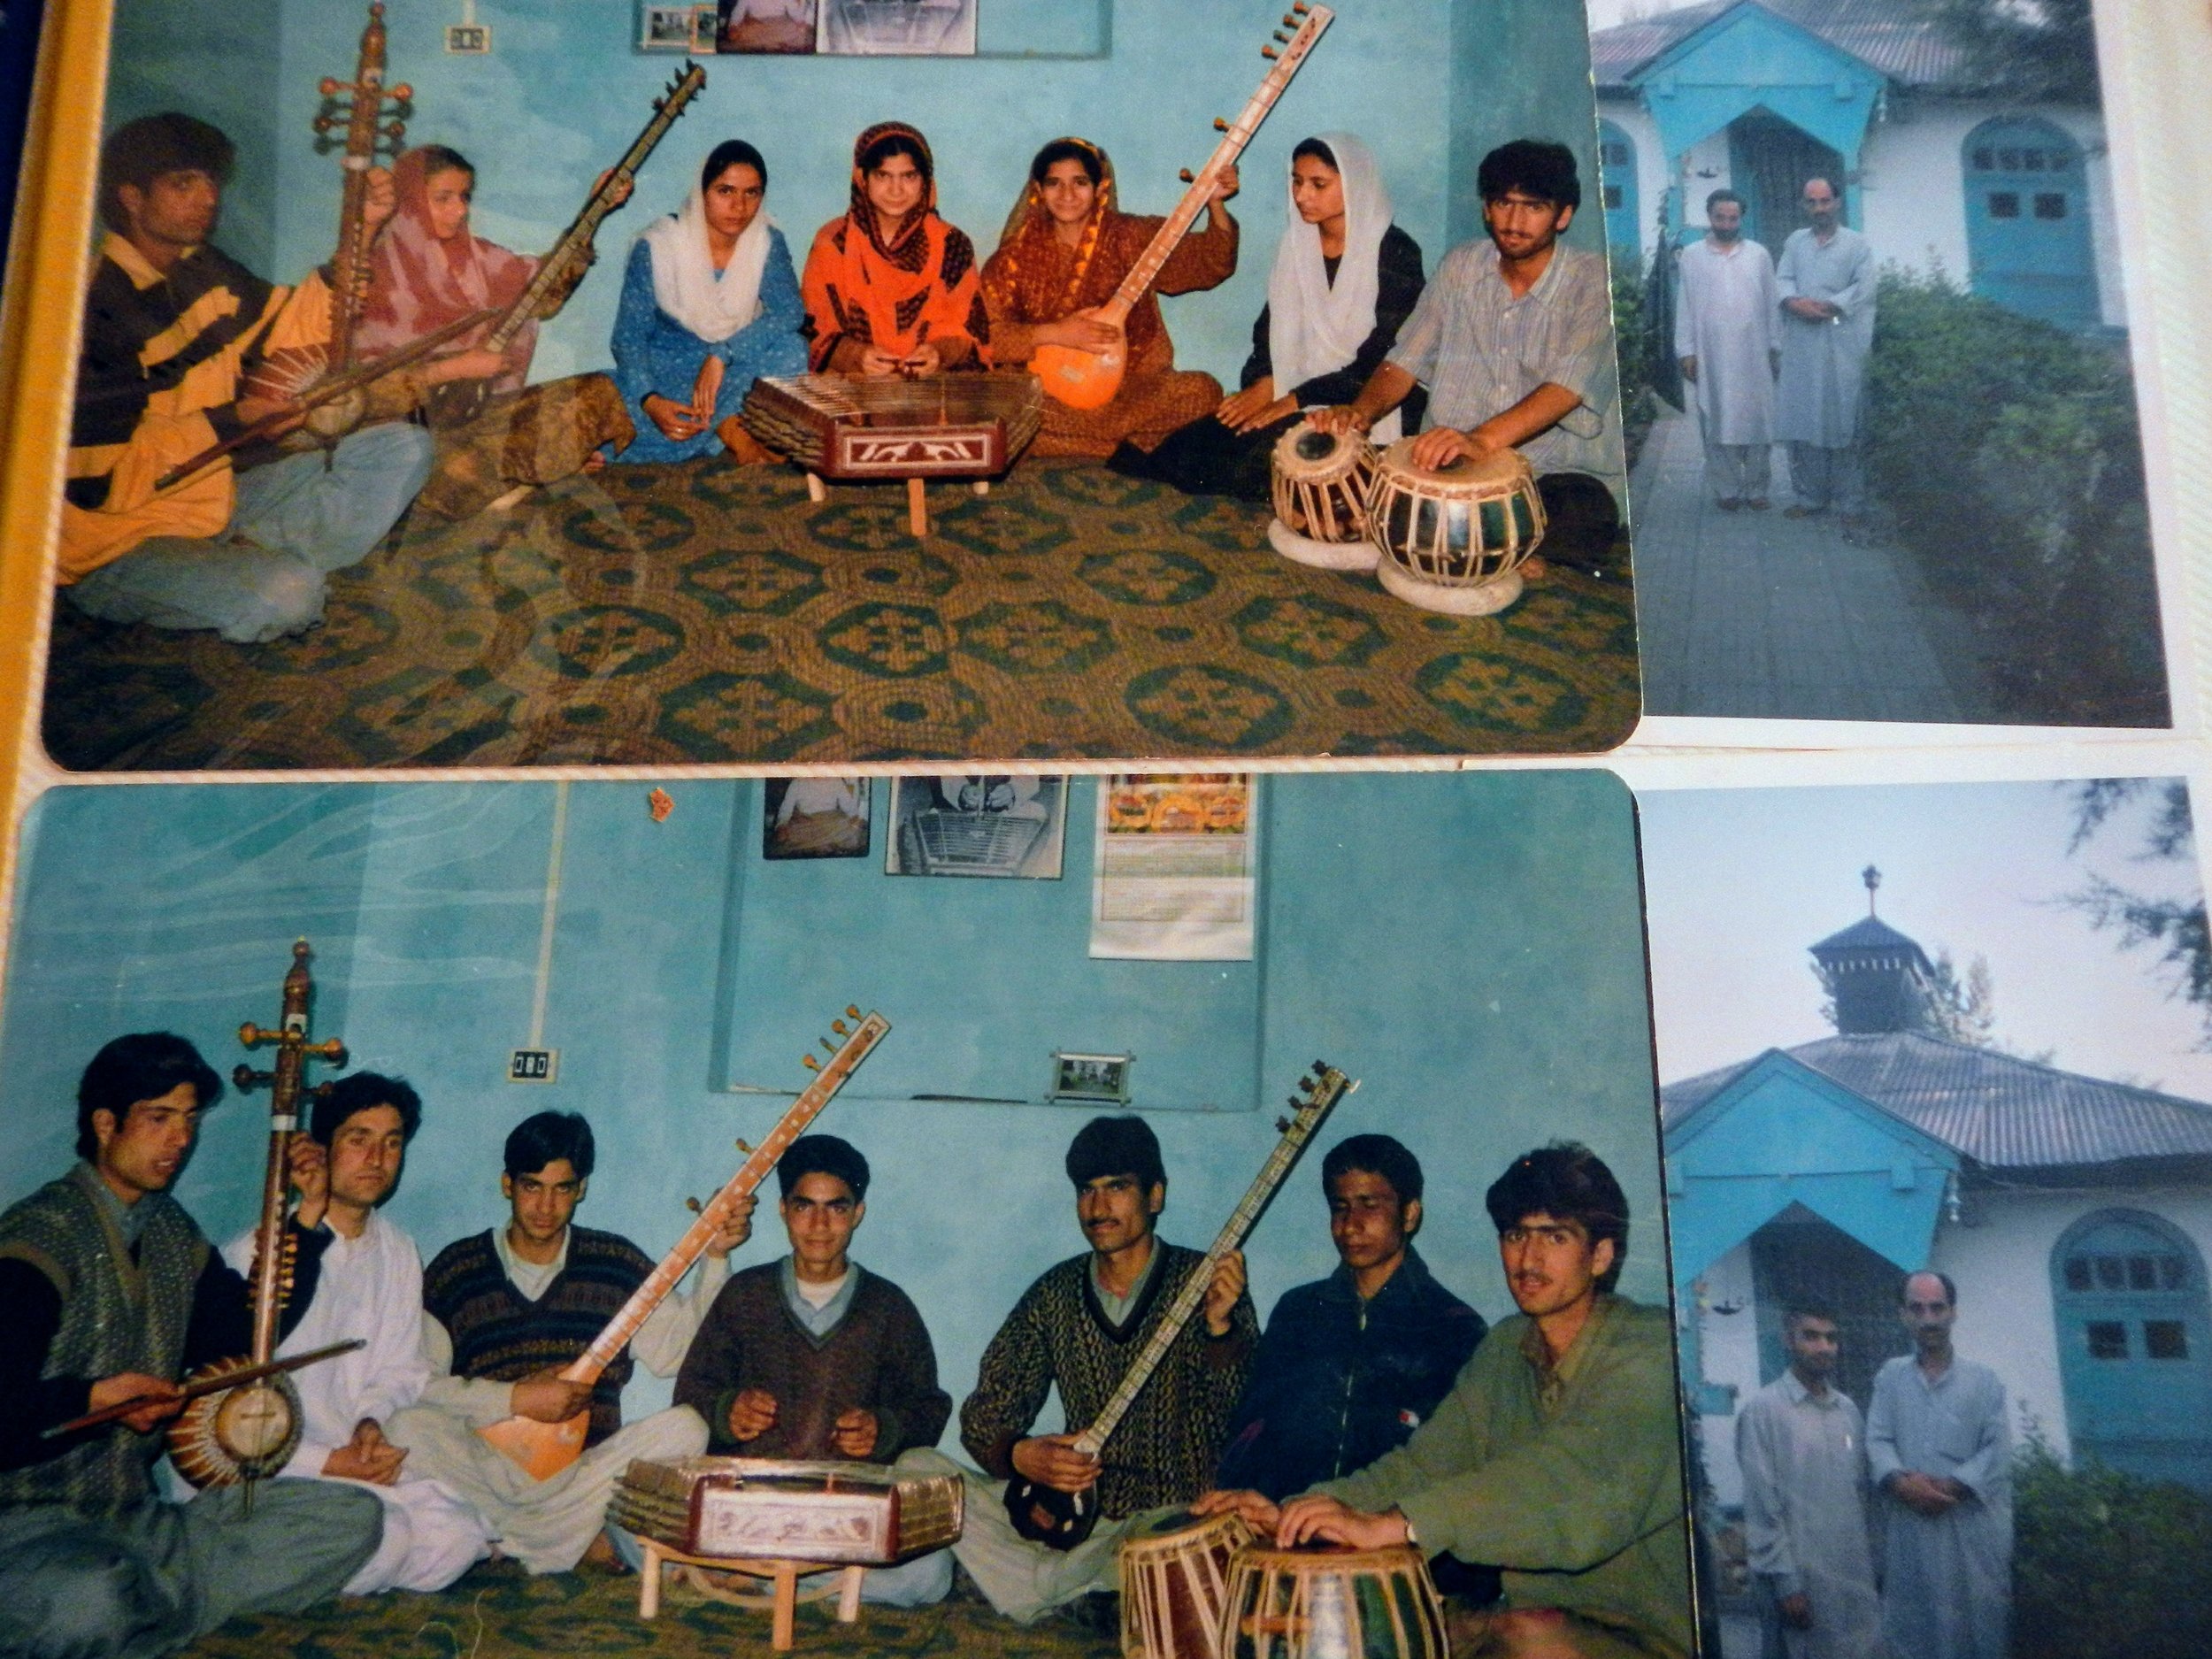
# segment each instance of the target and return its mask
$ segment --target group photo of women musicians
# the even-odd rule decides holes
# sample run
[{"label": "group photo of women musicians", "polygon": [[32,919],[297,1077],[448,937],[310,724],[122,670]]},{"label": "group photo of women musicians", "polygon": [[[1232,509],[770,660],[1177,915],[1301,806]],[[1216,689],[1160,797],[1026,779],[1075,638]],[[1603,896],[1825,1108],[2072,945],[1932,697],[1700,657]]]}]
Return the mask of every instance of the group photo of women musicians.
[{"label": "group photo of women musicians", "polygon": [[[1094,58],[905,65],[895,93],[864,79],[865,64],[595,51],[588,24],[564,16],[478,64],[426,53],[422,20],[388,7],[318,15],[298,51],[335,69],[311,120],[191,73],[188,47],[150,43],[185,0],[116,0],[119,35],[173,72],[119,80],[101,127],[96,245],[76,373],[59,538],[58,677],[88,676],[49,741],[74,766],[274,745],[330,764],[532,760],[557,747],[612,761],[980,753],[1586,749],[1618,739],[1635,718],[1619,403],[1599,226],[1575,220],[1596,179],[1571,29],[1479,121],[1449,116],[1467,66],[1370,14],[1126,0],[1124,30]],[[1541,589],[1501,628],[1413,615],[1373,580],[1283,572],[1271,550],[1282,440],[1302,422],[1363,454],[1425,432],[1411,488],[1455,465],[1528,469],[1517,562]],[[950,586],[852,616],[841,558],[907,541],[954,563]],[[1206,567],[1159,590],[1185,617],[1162,631],[1151,572],[1118,568],[1134,544]],[[770,706],[730,684],[772,657],[800,689]],[[280,664],[319,708],[252,693]],[[856,464],[841,445],[862,430],[906,448]],[[1388,647],[1346,657],[1344,605]],[[1344,666],[1348,683],[1324,687],[1282,664]],[[1075,672],[1071,696],[1037,696],[1030,676]],[[919,698],[849,694],[889,680],[918,681]],[[937,78],[962,74],[1002,88],[979,102]],[[996,555],[1055,550],[1022,580]],[[1256,631],[1250,603],[1297,595]],[[496,647],[526,617],[527,649]],[[518,613],[515,592],[561,595]],[[643,578],[599,565],[646,557]]]}]

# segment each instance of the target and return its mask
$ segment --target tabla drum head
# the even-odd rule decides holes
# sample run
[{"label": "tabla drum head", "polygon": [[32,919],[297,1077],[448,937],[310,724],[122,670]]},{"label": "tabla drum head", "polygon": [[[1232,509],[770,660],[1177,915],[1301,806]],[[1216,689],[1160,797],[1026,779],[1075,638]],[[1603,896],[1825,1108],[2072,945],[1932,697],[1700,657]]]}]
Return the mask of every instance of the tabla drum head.
[{"label": "tabla drum head", "polygon": [[1373,449],[1363,436],[1328,433],[1302,419],[1277,439],[1271,453],[1271,495],[1275,511],[1267,531],[1271,545],[1286,559],[1317,568],[1358,571],[1373,569],[1379,555],[1366,537],[1366,500],[1371,484]]}]

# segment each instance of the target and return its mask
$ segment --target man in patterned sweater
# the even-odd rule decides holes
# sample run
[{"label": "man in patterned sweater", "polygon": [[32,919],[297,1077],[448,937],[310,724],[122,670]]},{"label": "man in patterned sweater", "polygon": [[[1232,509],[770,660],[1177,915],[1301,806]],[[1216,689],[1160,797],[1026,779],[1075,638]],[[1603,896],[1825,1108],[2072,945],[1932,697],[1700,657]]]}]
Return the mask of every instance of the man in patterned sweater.
[{"label": "man in patterned sweater", "polygon": [[[969,1471],[965,1531],[954,1553],[996,1609],[1018,1623],[1030,1624],[1053,1608],[1084,1599],[1083,1623],[1106,1624],[1120,1539],[1146,1511],[1189,1502],[1208,1488],[1259,1332],[1240,1253],[1226,1255],[1215,1269],[1200,1317],[1184,1328],[1095,1463],[1074,1448],[1075,1432],[1097,1417],[1203,1254],[1157,1240],[1154,1229],[1166,1198],[1166,1181],[1156,1137],[1140,1118],[1096,1118],[1074,1137],[1065,1161],[1088,1251],[1051,1268],[1026,1291],[984,1352],[977,1386],[961,1408],[961,1441],[988,1475]],[[1018,1535],[1004,1509],[1003,1486],[1015,1474],[1065,1493],[1095,1490],[1101,1520],[1086,1541],[1064,1553]],[[1033,1435],[1034,1419],[1056,1385],[1071,1432]],[[945,1471],[960,1467],[936,1452],[912,1452],[899,1467]]]},{"label": "man in patterned sweater", "polygon": [[[0,1356],[0,1654],[44,1659],[144,1659],[183,1647],[239,1613],[296,1611],[334,1594],[376,1552],[381,1531],[380,1506],[368,1490],[318,1481],[280,1479],[257,1483],[250,1510],[241,1486],[215,1488],[180,1506],[157,1497],[149,1475],[164,1446],[158,1432],[182,1407],[175,1379],[188,1369],[250,1351],[252,1320],[247,1287],[167,1191],[191,1152],[201,1112],[219,1100],[223,1086],[190,1042],[170,1033],[135,1033],[109,1041],[88,1065],[78,1091],[76,1166],[0,1215],[0,1306],[7,1310],[8,1340]],[[295,1229],[296,1293],[282,1329],[313,1299],[324,1240]],[[146,1402],[114,1424],[49,1439],[46,1431],[84,1414],[134,1400]]]},{"label": "man in patterned sweater", "polygon": [[[677,1380],[674,1399],[696,1409],[709,1424],[711,1452],[757,1458],[827,1459],[890,1463],[908,1448],[934,1446],[951,1411],[950,1396],[939,1386],[933,1347],[918,1310],[899,1286],[850,1261],[849,1242],[865,1215],[870,1171],[863,1154],[840,1137],[816,1133],[794,1140],[776,1166],[791,1255],[733,1274],[703,1319]],[[952,1581],[952,1555],[941,1549],[895,1566],[868,1569],[862,1599],[887,1605],[917,1606],[941,1600]]]},{"label": "man in patterned sweater", "polygon": [[[437,1256],[424,1276],[425,1336],[433,1377],[419,1405],[396,1414],[385,1431],[389,1440],[410,1450],[410,1473],[440,1479],[473,1508],[500,1549],[534,1572],[570,1570],[588,1554],[611,1563],[613,1546],[598,1542],[613,1484],[632,1458],[664,1460],[698,1454],[706,1447],[706,1425],[688,1406],[677,1405],[627,1427],[621,1423],[620,1394],[634,1366],[630,1353],[618,1356],[594,1386],[567,1381],[558,1373],[587,1348],[654,1269],[655,1263],[624,1237],[571,1225],[595,1164],[595,1139],[580,1114],[546,1110],[519,1124],[506,1141],[502,1190],[511,1206],[508,1225],[453,1242]],[[664,1299],[639,1329],[629,1348],[658,1376],[676,1373],[706,1308],[727,1279],[726,1254],[749,1236],[752,1202],[739,1204],[709,1248],[693,1293]],[[539,1482],[475,1432],[511,1416],[555,1424],[589,1408],[586,1449],[573,1464]]]}]

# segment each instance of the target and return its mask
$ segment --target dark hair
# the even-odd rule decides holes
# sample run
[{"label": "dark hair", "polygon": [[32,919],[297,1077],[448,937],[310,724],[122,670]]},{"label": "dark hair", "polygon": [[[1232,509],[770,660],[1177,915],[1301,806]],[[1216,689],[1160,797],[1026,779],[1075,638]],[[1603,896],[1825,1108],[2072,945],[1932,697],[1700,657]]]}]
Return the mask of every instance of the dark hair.
[{"label": "dark hair", "polygon": [[1034,184],[1042,185],[1050,168],[1058,162],[1073,159],[1079,163],[1090,182],[1095,187],[1103,178],[1102,162],[1095,147],[1078,139],[1064,138],[1047,143],[1035,155],[1030,166],[1030,178]]},{"label": "dark hair", "polygon": [[1932,1277],[1937,1279],[1943,1286],[1948,1306],[1955,1309],[1958,1301],[1955,1285],[1949,1276],[1935,1270],[1924,1268],[1907,1274],[1901,1281],[1899,1295],[1901,1308],[1908,1299],[1910,1279],[1916,1277]]},{"label": "dark hair", "polygon": [[699,186],[703,193],[727,168],[741,165],[751,167],[757,173],[764,193],[769,177],[764,159],[754,145],[741,139],[729,139],[718,143],[709,154],[702,168]]},{"label": "dark hair", "polygon": [[1134,1115],[1097,1117],[1084,1125],[1071,1143],[1065,1157],[1066,1175],[1079,1189],[1102,1177],[1120,1175],[1133,1176],[1147,1191],[1166,1180],[1158,1141],[1150,1125]]},{"label": "dark hair", "polygon": [[1394,1138],[1382,1133],[1364,1133],[1350,1137],[1333,1147],[1323,1160],[1322,1175],[1325,1194],[1340,1176],[1356,1170],[1379,1175],[1390,1184],[1402,1205],[1422,1199],[1424,1184],[1421,1166],[1413,1154]]},{"label": "dark hair", "polygon": [[422,1109],[419,1095],[405,1080],[372,1072],[356,1072],[334,1081],[315,1095],[309,1125],[311,1137],[326,1148],[337,1132],[352,1115],[382,1106],[391,1106],[399,1115],[403,1141],[411,1141],[419,1126]]},{"label": "dark hair", "polygon": [[1564,145],[1552,141],[1517,139],[1491,150],[1481,161],[1478,173],[1478,193],[1485,203],[1494,201],[1515,190],[1563,208],[1578,208],[1582,195],[1573,153]]},{"label": "dark hair", "polygon": [[879,169],[892,157],[902,154],[911,158],[925,181],[931,181],[933,175],[932,164],[922,142],[911,134],[904,131],[894,131],[882,134],[860,151],[856,164],[864,174]]},{"label": "dark hair", "polygon": [[1293,165],[1298,158],[1306,157],[1317,159],[1334,172],[1341,173],[1340,166],[1330,147],[1319,137],[1309,137],[1301,141],[1293,150],[1291,158]]},{"label": "dark hair", "polygon": [[823,1173],[843,1181],[856,1202],[864,1201],[871,1177],[869,1165],[859,1150],[840,1137],[818,1133],[802,1136],[789,1145],[776,1167],[781,1196],[787,1199],[799,1181],[810,1173]]},{"label": "dark hair", "polygon": [[429,144],[419,147],[419,152],[422,157],[422,175],[425,180],[441,172],[458,171],[467,173],[473,180],[477,173],[476,167],[457,150],[442,144]]},{"label": "dark hair", "polygon": [[233,142],[217,127],[190,116],[173,111],[137,118],[109,134],[101,150],[98,207],[104,222],[120,234],[129,228],[118,193],[119,186],[127,185],[142,190],[165,173],[186,171],[205,172],[219,184],[227,182],[236,154]]},{"label": "dark hair", "polygon": [[159,1099],[184,1083],[194,1086],[197,1108],[204,1110],[221,1100],[225,1086],[189,1041],[169,1033],[132,1033],[111,1040],[96,1053],[81,1075],[77,1098],[77,1156],[88,1160],[96,1156],[98,1142],[91,1124],[95,1110],[109,1110],[119,1129],[134,1102]]},{"label": "dark hair", "polygon": [[1599,1290],[1610,1291],[1617,1281],[1627,1255],[1629,1214],[1626,1198],[1610,1170],[1595,1154],[1578,1143],[1561,1141],[1525,1154],[1515,1161],[1487,1191],[1485,1206],[1501,1236],[1529,1216],[1539,1213],[1582,1225],[1593,1244],[1609,1239],[1614,1244],[1613,1262],[1597,1281]]},{"label": "dark hair", "polygon": [[1716,205],[1724,203],[1733,203],[1740,209],[1746,205],[1743,197],[1732,189],[1723,188],[1711,191],[1706,199],[1705,206],[1709,214]]},{"label": "dark hair", "polygon": [[1786,1302],[1781,1328],[1786,1335],[1798,1322],[1808,1318],[1839,1325],[1840,1322],[1833,1305],[1824,1300],[1807,1297],[1792,1299]]},{"label": "dark hair", "polygon": [[580,1113],[549,1110],[536,1114],[517,1125],[505,1141],[504,1170],[510,1178],[534,1174],[557,1161],[568,1160],[579,1179],[589,1178],[595,1164],[595,1140],[588,1123]]}]

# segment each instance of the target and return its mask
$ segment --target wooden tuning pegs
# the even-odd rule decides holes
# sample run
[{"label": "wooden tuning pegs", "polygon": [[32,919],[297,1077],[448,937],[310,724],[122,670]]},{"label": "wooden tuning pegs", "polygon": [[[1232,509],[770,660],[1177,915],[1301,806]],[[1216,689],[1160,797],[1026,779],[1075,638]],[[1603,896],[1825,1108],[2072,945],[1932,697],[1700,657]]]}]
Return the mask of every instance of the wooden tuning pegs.
[{"label": "wooden tuning pegs", "polygon": [[1281,22],[1284,27],[1296,27],[1299,24],[1299,19],[1295,12],[1286,12]]},{"label": "wooden tuning pegs", "polygon": [[1279,1117],[1275,1121],[1275,1127],[1278,1133],[1286,1133],[1290,1127],[1291,1120]]},{"label": "wooden tuning pegs", "polygon": [[831,1021],[831,1028],[833,1033],[841,1036],[848,1033],[849,1027],[841,1019]]},{"label": "wooden tuning pegs", "polygon": [[736,1140],[734,1143],[735,1149],[749,1156],[755,1150],[747,1141],[741,1137]]},{"label": "wooden tuning pegs", "polygon": [[409,83],[402,82],[389,89],[388,96],[394,100],[403,103],[411,102],[412,96],[412,88]]},{"label": "wooden tuning pegs", "polygon": [[703,1214],[703,1208],[699,1200],[695,1196],[687,1196],[685,1201],[685,1206],[691,1212],[696,1214]]},{"label": "wooden tuning pegs", "polygon": [[819,1069],[818,1063],[813,1054],[810,1053],[803,1056],[803,1064],[809,1071],[816,1071]]},{"label": "wooden tuning pegs", "polygon": [[1215,130],[1224,132],[1228,131],[1228,125],[1223,118],[1216,117],[1212,123]]},{"label": "wooden tuning pegs", "polygon": [[1194,173],[1187,168],[1179,169],[1179,176],[1182,182],[1189,183],[1194,181]]},{"label": "wooden tuning pegs", "polygon": [[1272,60],[1277,58],[1280,56],[1273,45],[1269,45],[1262,47],[1261,51],[1262,58]]},{"label": "wooden tuning pegs", "polygon": [[856,1005],[849,1004],[845,1010],[848,1017],[856,1019],[861,1017],[860,1012]]},{"label": "wooden tuning pegs", "polygon": [[1294,0],[1291,9],[1294,15],[1302,18],[1311,10],[1308,0]]},{"label": "wooden tuning pegs", "polygon": [[327,97],[334,96],[340,89],[342,83],[332,77],[325,76],[319,83],[319,90],[321,96]]},{"label": "wooden tuning pegs", "polygon": [[836,1046],[826,1036],[820,1040],[821,1048],[833,1056],[836,1051]]},{"label": "wooden tuning pegs", "polygon": [[1278,29],[1273,35],[1271,38],[1279,43],[1288,44],[1288,37]]}]

